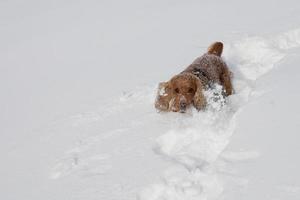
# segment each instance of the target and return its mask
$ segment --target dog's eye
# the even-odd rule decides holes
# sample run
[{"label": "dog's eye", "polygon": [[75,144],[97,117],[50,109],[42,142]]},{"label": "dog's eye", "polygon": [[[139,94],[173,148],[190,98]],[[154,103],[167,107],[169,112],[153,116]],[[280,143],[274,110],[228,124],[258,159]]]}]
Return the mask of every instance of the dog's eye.
[{"label": "dog's eye", "polygon": [[189,88],[188,93],[194,93],[194,89],[193,88]]},{"label": "dog's eye", "polygon": [[174,92],[175,90],[175,93],[179,93],[179,88],[175,88]]}]

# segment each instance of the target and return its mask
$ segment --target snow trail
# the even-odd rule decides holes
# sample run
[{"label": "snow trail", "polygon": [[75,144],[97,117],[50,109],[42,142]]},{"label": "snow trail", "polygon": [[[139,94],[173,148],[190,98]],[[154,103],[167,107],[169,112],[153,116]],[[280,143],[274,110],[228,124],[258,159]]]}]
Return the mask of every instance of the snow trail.
[{"label": "snow trail", "polygon": [[254,158],[259,156],[259,152],[241,153],[229,152],[225,153],[221,162],[223,152],[230,141],[230,138],[235,130],[238,115],[242,110],[245,104],[259,93],[255,90],[255,81],[275,67],[277,63],[284,58],[286,54],[286,50],[300,46],[300,29],[296,29],[281,34],[270,37],[251,37],[226,45],[225,44],[224,56],[235,75],[233,83],[235,90],[235,94],[229,97],[228,103],[225,107],[211,106],[206,112],[192,112],[191,116],[179,116],[173,123],[173,127],[164,134],[157,138],[157,143],[154,150],[160,155],[174,163],[174,167],[165,170],[161,182],[148,187],[143,190],[138,197],[138,199],[145,200],[196,200],[217,199],[222,193],[224,189],[222,177],[226,171],[226,161],[231,160],[237,161]]}]

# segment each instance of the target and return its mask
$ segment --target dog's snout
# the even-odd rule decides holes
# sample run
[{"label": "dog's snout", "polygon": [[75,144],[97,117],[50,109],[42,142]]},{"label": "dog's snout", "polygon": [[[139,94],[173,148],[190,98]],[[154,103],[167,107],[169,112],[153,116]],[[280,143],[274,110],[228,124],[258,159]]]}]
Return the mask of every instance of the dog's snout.
[{"label": "dog's snout", "polygon": [[180,102],[180,107],[182,108],[186,108],[187,105],[186,102]]},{"label": "dog's snout", "polygon": [[185,102],[180,102],[180,109],[181,111],[185,111],[187,106],[187,103]]}]

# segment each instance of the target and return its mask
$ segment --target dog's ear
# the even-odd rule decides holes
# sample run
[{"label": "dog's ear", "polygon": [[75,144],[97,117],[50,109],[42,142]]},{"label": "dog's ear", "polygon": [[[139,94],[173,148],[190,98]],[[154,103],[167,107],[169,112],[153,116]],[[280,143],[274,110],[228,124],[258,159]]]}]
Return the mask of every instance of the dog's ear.
[{"label": "dog's ear", "polygon": [[206,105],[206,99],[203,93],[203,85],[199,79],[197,78],[194,79],[194,80],[197,88],[194,96],[193,101],[194,107],[198,110],[204,109]]},{"label": "dog's ear", "polygon": [[169,111],[170,107],[170,102],[172,98],[171,90],[169,82],[162,82],[160,83],[159,84],[157,94],[155,102],[155,108],[159,110],[160,111]]}]

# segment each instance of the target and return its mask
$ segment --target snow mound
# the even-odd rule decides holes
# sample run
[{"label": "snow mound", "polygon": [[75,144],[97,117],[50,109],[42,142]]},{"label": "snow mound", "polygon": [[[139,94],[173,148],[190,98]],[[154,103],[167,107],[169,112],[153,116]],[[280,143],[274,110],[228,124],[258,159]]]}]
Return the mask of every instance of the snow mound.
[{"label": "snow mound", "polygon": [[228,142],[228,139],[231,135],[234,129],[234,111],[228,107],[224,108],[216,114],[217,111],[212,111],[200,112],[194,111],[192,116],[183,119],[179,119],[174,123],[173,128],[157,139],[157,144],[156,151],[170,159],[182,164],[190,169],[200,167],[205,164],[215,161],[220,153],[226,146]]},{"label": "snow mound", "polygon": [[294,29],[296,30],[291,30],[277,36],[273,39],[273,43],[277,44],[277,47],[280,49],[287,50],[292,48],[299,47],[300,43],[300,29]]},{"label": "snow mound", "polygon": [[225,47],[224,55],[229,62],[238,68],[238,69],[246,79],[255,80],[273,68],[275,64],[279,62],[285,55],[283,50],[287,50],[296,47],[300,45],[300,29],[296,29],[271,37],[259,37],[261,36],[253,37],[248,37],[240,41],[230,44]]}]

